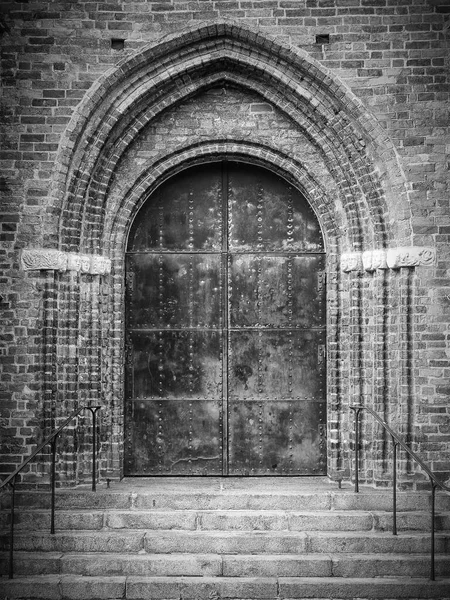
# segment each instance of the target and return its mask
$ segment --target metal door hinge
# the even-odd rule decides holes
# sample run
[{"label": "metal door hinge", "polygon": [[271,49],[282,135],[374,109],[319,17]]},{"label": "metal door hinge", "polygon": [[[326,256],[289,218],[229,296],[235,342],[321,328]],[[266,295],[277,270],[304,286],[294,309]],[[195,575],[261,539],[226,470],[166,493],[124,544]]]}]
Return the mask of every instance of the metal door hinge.
[{"label": "metal door hinge", "polygon": [[325,271],[319,271],[317,274],[317,290],[319,293],[323,291],[326,281],[326,275]]},{"label": "metal door hinge", "polygon": [[317,354],[318,358],[318,364],[321,365],[323,364],[326,357],[326,345],[322,344],[318,346]]}]

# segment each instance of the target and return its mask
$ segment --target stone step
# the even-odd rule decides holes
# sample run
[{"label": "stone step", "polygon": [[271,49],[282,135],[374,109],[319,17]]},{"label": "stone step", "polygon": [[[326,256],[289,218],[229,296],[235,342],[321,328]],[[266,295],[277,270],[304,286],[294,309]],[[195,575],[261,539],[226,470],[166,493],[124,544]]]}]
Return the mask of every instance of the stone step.
[{"label": "stone step", "polygon": [[[55,516],[55,528],[60,530],[141,529],[224,530],[267,530],[312,531],[318,530],[329,531],[354,531],[365,530],[386,531],[392,529],[392,514],[384,512],[352,511],[304,511],[300,512],[280,511],[252,511],[248,510],[212,511],[163,511],[159,510],[105,511],[59,510]],[[20,510],[15,513],[15,525],[18,530],[36,531],[50,529],[50,512],[39,510],[30,511]],[[424,512],[409,511],[397,513],[397,527],[399,531],[413,530],[429,531],[431,516]],[[450,531],[450,513],[437,514],[435,521],[436,531]],[[0,529],[7,529],[10,519],[9,513],[5,511],[0,514]]]},{"label": "stone step", "polygon": [[24,600],[84,600],[121,598],[125,600],[170,599],[182,600],[193,599],[198,600],[215,598],[256,599],[262,598],[277,600],[304,598],[317,599],[332,598],[336,600],[363,598],[370,600],[384,598],[406,599],[410,600],[432,598],[442,600],[450,597],[450,577],[432,582],[425,578],[416,577],[380,578],[360,578],[348,579],[337,577],[258,577],[251,578],[221,577],[160,577],[124,576],[83,577],[71,575],[56,575],[54,576],[34,576],[1,581],[2,592],[7,599],[20,598]]},{"label": "stone step", "polygon": [[[325,510],[392,511],[392,491],[384,491],[368,488],[356,495],[351,488],[344,490],[311,492],[302,490],[286,492],[282,490],[278,492],[275,483],[272,491],[258,492],[249,487],[247,491],[225,490],[221,492],[197,491],[180,492],[179,486],[164,493],[158,485],[153,493],[151,488],[137,491],[121,491],[100,489],[95,493],[78,487],[74,490],[61,489],[56,492],[56,508],[71,510],[88,508],[92,510],[106,510],[110,509],[125,510],[135,509],[184,510],[267,510],[312,511]],[[398,511],[430,511],[430,492],[398,492]],[[50,508],[50,493],[46,491],[16,492],[16,506],[24,508]],[[450,511],[450,494],[436,492],[436,511]],[[6,493],[0,496],[0,507],[6,510],[10,505],[10,494]]]},{"label": "stone step", "polygon": [[[378,577],[395,576],[428,577],[430,570],[430,556],[423,554],[418,555],[400,554],[373,555],[353,554],[336,555],[322,554],[230,555],[208,554],[119,554],[97,553],[82,554],[46,553],[28,553],[16,552],[14,559],[14,571],[16,576],[55,574],[70,574],[86,576],[115,576],[119,575],[164,576],[215,576],[238,577],[290,576],[303,577]],[[448,575],[450,570],[450,555],[437,555],[435,562],[436,576]],[[7,574],[8,556],[3,553],[0,557],[0,574]]]},{"label": "stone step", "polygon": [[[303,553],[307,552],[316,553],[428,553],[430,545],[429,533],[421,532],[405,532],[397,536],[387,532],[362,531],[358,532],[310,531],[270,531],[258,530],[252,531],[146,530],[137,529],[133,530],[61,531],[53,535],[47,532],[16,533],[14,547],[18,551],[57,552],[92,552],[137,553],[141,551],[162,554],[173,553],[254,554],[265,553],[274,554]],[[439,532],[436,536],[436,553],[450,553],[450,537]],[[5,532],[1,537],[1,549],[6,550],[8,546],[8,538]]]}]

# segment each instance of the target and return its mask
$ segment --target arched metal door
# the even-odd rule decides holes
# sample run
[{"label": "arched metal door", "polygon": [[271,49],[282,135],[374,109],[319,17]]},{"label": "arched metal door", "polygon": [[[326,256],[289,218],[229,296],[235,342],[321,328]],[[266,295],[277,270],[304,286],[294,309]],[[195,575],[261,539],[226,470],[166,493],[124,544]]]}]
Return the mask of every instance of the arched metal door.
[{"label": "arched metal door", "polygon": [[125,469],[127,475],[315,475],[326,472],[325,318],[324,247],[318,221],[302,194],[273,172],[241,162],[208,163],[184,171],[160,186],[139,211],[131,230],[126,258],[126,336]]}]

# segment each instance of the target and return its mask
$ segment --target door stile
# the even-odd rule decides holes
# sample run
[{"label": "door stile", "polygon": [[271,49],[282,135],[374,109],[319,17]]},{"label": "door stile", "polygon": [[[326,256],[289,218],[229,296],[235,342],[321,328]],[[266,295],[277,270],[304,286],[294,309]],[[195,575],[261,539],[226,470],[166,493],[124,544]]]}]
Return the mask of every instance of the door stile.
[{"label": "door stile", "polygon": [[223,160],[222,164],[221,177],[222,231],[222,267],[223,271],[221,300],[222,302],[222,449],[222,472],[224,476],[228,475],[229,469],[229,445],[228,441],[229,419],[228,380],[228,360],[230,348],[229,345],[229,317],[228,302],[230,281],[229,276],[229,217],[228,168],[227,161]]}]

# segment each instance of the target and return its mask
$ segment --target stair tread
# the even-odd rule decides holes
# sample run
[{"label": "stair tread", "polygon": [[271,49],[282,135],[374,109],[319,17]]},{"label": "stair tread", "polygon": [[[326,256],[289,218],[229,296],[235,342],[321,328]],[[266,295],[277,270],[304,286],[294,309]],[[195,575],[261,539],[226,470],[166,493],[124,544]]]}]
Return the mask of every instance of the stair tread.
[{"label": "stair tread", "polygon": [[[419,560],[429,560],[429,553],[380,553],[354,553],[350,552],[341,554],[335,553],[308,552],[288,553],[245,553],[201,552],[157,553],[146,552],[142,553],[80,552],[29,551],[19,551],[14,552],[15,559],[37,559],[102,558],[109,558],[113,560],[125,559],[130,560],[162,560],[166,558],[172,558],[195,557],[199,558],[208,557],[237,558],[262,561],[299,559],[306,560],[344,560],[389,561],[408,561],[415,562]],[[435,559],[443,561],[450,559],[450,552],[436,554]],[[0,551],[0,557],[8,557],[8,551]]]},{"label": "stair tread", "polygon": [[[379,514],[381,515],[392,514],[392,510],[362,509],[333,509],[311,510],[305,509],[301,510],[297,509],[290,510],[284,509],[257,509],[239,508],[203,509],[199,508],[193,509],[167,509],[155,508],[151,509],[145,508],[115,509],[111,507],[102,509],[72,508],[68,509],[60,508],[59,507],[56,514],[107,514],[111,513],[118,514],[167,514],[190,513],[194,514],[198,513],[205,514],[250,514],[279,515],[283,514],[294,515],[318,516],[341,515],[348,516],[372,514]],[[25,514],[48,515],[50,508],[23,508],[19,506],[14,513],[19,514]],[[429,515],[430,511],[425,509],[405,510],[397,510],[397,515],[408,515],[424,514]],[[436,514],[450,515],[450,510],[438,510]],[[0,514],[9,515],[10,511],[6,509],[0,510]]]},{"label": "stair tread", "polygon": [[[134,554],[130,553],[90,552],[27,551],[17,550],[13,555],[17,557],[50,557],[54,558],[67,557],[94,557],[109,556],[115,559],[119,557],[136,558],[148,558],[170,556],[174,556],[174,553],[158,553],[146,552]],[[252,553],[240,553],[237,555],[234,553],[184,552],[179,552],[176,556],[226,556],[258,557],[262,559],[298,557],[307,558],[322,557],[326,557],[326,553],[317,552],[277,553],[266,553],[262,554]],[[350,553],[345,553],[346,558],[378,559],[394,560],[398,558],[404,558],[415,560],[422,558],[429,558],[429,553],[423,552],[412,555],[408,553],[380,553],[374,554],[369,552],[365,553]],[[450,556],[450,552],[446,553],[439,553],[436,558],[440,558],[444,559]],[[330,552],[327,557],[341,557],[340,555]],[[6,556],[9,551],[0,551],[0,556]]]},{"label": "stair tread", "polygon": [[[58,530],[53,534],[46,530],[20,531],[15,532],[15,537],[46,536],[63,536],[71,535],[79,537],[97,535],[106,536],[135,536],[142,533],[148,536],[160,536],[166,534],[182,536],[216,536],[225,535],[235,536],[260,535],[275,536],[280,535],[301,536],[307,534],[311,536],[323,537],[395,537],[399,539],[406,536],[415,537],[429,537],[429,531],[407,530],[401,531],[398,536],[393,536],[392,531],[369,531],[363,530],[349,531],[345,530],[339,531],[322,531],[318,530],[254,529],[243,530],[221,529],[163,529],[125,528],[121,529],[115,528],[106,528],[99,530],[82,530],[64,529]],[[436,531],[436,537],[447,538],[449,533],[445,531]],[[4,529],[3,534],[10,533]]]},{"label": "stair tread", "polygon": [[[105,579],[114,581],[129,580],[138,580],[146,582],[171,582],[175,581],[186,582],[200,582],[200,583],[225,581],[230,582],[235,582],[237,578],[233,577],[215,576],[143,576],[135,575],[127,576],[123,575],[113,576],[90,576],[67,574],[53,574],[51,575],[29,575],[16,577],[8,581],[16,583],[22,581],[26,582],[41,581],[58,582],[62,580],[78,580],[104,581]],[[431,585],[448,585],[450,590],[450,576],[441,577],[431,583],[429,579],[422,577],[415,577],[401,576],[389,577],[372,578],[357,577],[347,578],[352,582],[367,582],[371,584],[378,582],[400,584],[413,581]],[[331,577],[285,577],[239,577],[240,582],[250,581],[255,582],[274,581],[278,580],[284,582],[288,582],[292,581],[300,583],[316,582],[321,583],[338,582],[342,583],[346,581],[341,578]]]},{"label": "stair tread", "polygon": [[[19,492],[22,503],[17,509],[15,580],[0,579],[0,586],[8,598],[26,600],[78,600],[95,598],[205,600],[218,597],[280,600],[302,598],[334,598],[338,600],[388,598],[431,598],[450,600],[450,572],[450,502],[441,500],[436,513],[436,582],[429,582],[429,493],[399,493],[398,518],[399,536],[392,536],[392,491],[370,489],[355,495],[352,489],[315,490],[313,486],[298,489],[291,480],[288,489],[268,489],[266,482],[242,490],[243,482],[224,483],[228,489],[213,490],[209,484],[188,483],[184,490],[177,479],[177,485],[155,484],[151,490],[146,482],[130,489],[100,490],[95,495],[86,490],[57,490],[56,534],[49,532],[48,495],[36,491],[30,504],[26,505],[26,494]],[[3,547],[7,547],[9,510],[0,511]],[[6,550],[0,556],[3,572],[9,561]]]}]

